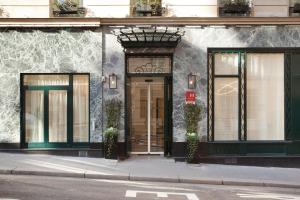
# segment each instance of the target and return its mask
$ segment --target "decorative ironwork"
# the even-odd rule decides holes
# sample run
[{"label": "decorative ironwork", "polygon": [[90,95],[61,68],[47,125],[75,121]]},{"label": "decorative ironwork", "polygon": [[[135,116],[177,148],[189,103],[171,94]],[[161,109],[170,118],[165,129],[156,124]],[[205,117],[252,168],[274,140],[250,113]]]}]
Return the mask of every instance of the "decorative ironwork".
[{"label": "decorative ironwork", "polygon": [[246,134],[245,114],[245,97],[246,99],[245,92],[245,84],[246,86],[245,79],[245,54],[243,53],[241,53],[240,57],[241,61],[240,72],[240,126],[241,140],[245,140],[246,138]]},{"label": "decorative ironwork", "polygon": [[147,63],[147,64],[137,67],[134,71],[137,73],[164,73],[164,69],[163,68],[156,65],[154,65],[151,63]]},{"label": "decorative ironwork", "polygon": [[209,53],[208,72],[208,139],[209,141],[213,141],[213,99],[212,101],[213,97],[213,54],[211,53]]},{"label": "decorative ironwork", "polygon": [[135,28],[133,27],[124,29],[120,29],[116,31],[113,31],[113,34],[117,36],[117,39],[121,44],[124,48],[133,47],[176,47],[179,42],[181,41],[181,37],[184,35],[184,31],[178,28],[162,27],[158,27],[154,26],[156,27],[142,28]]}]

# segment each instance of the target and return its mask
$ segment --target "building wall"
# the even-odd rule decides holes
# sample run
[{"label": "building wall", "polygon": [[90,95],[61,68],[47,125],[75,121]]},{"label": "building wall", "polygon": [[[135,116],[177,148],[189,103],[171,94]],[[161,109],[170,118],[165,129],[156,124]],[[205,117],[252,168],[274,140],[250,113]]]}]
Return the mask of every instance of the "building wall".
[{"label": "building wall", "polygon": [[186,33],[181,42],[176,49],[174,57],[174,69],[173,74],[174,78],[173,91],[174,89],[173,106],[173,142],[185,142],[185,132],[183,111],[184,99],[184,94],[187,89],[187,75],[191,72],[197,74],[197,88],[196,93],[198,103],[204,106],[201,123],[199,123],[200,137],[202,141],[206,141],[207,129],[207,117],[206,113],[207,97],[207,48],[214,47],[295,47],[300,47],[300,26],[287,26],[271,27],[257,26],[259,27],[241,28],[236,28],[232,27],[228,28],[206,28],[202,29],[188,28],[185,29]]},{"label": "building wall", "polygon": [[[102,111],[106,100],[113,98],[121,99],[124,105],[124,68],[125,62],[123,49],[112,32],[114,28],[104,27],[94,30],[70,29],[24,30],[12,30],[0,32],[0,82],[0,143],[8,142],[17,144],[20,140],[20,114],[19,83],[20,73],[37,72],[43,73],[52,72],[91,72],[91,97],[90,101],[91,113],[91,123],[95,122],[95,129],[91,126],[91,142],[102,142],[102,131],[105,126],[105,114]],[[269,27],[258,26],[246,28],[185,28],[186,33],[181,42],[175,50],[173,70],[173,142],[185,142],[185,131],[183,115],[184,95],[187,88],[187,75],[192,72],[197,75],[197,103],[203,105],[203,110],[199,130],[202,141],[206,141],[207,125],[206,107],[207,103],[207,48],[212,47],[300,47],[300,26],[291,26]],[[118,75],[118,89],[114,90],[108,88],[108,80],[102,86],[101,78],[103,74],[106,78],[113,73]],[[124,107],[123,105],[121,120],[120,142],[124,142]],[[104,120],[102,120],[102,114],[104,114]]]},{"label": "building wall", "polygon": [[91,122],[95,119],[95,130],[91,130],[91,142],[102,142],[102,121],[101,117],[102,103],[102,88],[101,84],[102,68],[102,35],[101,31],[82,31],[67,29],[69,30],[55,30],[49,29],[45,31],[39,30],[25,30],[21,31],[17,30],[4,31],[0,32],[0,117],[0,143],[20,143],[20,73],[32,73],[87,72],[91,73],[91,88],[90,86],[91,96],[90,106],[91,114]]}]

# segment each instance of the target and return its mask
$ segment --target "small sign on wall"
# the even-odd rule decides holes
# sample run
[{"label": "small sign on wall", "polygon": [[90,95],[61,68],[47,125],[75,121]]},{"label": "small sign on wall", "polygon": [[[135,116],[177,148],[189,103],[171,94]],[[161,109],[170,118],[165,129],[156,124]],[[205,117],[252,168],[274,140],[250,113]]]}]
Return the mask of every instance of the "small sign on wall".
[{"label": "small sign on wall", "polygon": [[185,103],[188,104],[195,104],[196,98],[196,93],[193,91],[187,91],[185,94]]}]

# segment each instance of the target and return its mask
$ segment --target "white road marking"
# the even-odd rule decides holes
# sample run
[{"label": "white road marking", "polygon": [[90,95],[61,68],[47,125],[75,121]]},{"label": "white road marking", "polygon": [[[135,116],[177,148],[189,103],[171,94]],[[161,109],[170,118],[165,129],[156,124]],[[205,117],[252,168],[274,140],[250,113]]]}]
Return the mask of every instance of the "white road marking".
[{"label": "white road marking", "polygon": [[160,186],[158,185],[145,182],[130,181],[116,180],[97,179],[92,179],[95,181],[100,182],[112,183],[119,184],[123,184],[129,186],[129,185],[132,186],[141,188],[146,189],[150,189],[167,190],[177,190],[181,191],[194,192],[198,190],[193,189],[182,188],[178,187],[166,186]]},{"label": "white road marking", "polygon": [[41,167],[53,169],[64,171],[76,173],[84,173],[82,172],[97,174],[106,175],[110,175],[112,174],[104,173],[97,171],[87,170],[79,168],[67,166],[66,165],[56,164],[48,162],[41,161],[37,160],[26,160],[21,162]]},{"label": "white road marking", "polygon": [[195,195],[197,194],[191,193],[183,193],[167,192],[163,192],[147,191],[141,191],[131,190],[127,190],[126,193],[125,197],[127,197],[136,198],[138,193],[149,194],[156,194],[158,198],[167,198],[169,194],[170,195],[185,196],[187,196],[185,197],[189,200],[199,200],[199,198]]},{"label": "white road marking", "polygon": [[287,194],[268,193],[254,193],[256,192],[250,193],[251,192],[247,193],[237,193],[237,194],[240,198],[244,198],[261,199],[266,199],[283,200],[300,200],[300,196],[291,195]]},{"label": "white road marking", "polygon": [[6,198],[0,198],[0,200],[20,200],[18,199]]}]

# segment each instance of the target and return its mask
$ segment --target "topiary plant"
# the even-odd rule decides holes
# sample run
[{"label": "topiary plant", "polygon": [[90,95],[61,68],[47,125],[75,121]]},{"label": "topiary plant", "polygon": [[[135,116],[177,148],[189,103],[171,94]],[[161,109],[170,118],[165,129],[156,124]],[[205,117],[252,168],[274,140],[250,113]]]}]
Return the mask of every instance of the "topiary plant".
[{"label": "topiary plant", "polygon": [[121,108],[122,102],[120,100],[116,99],[110,99],[112,100],[108,100],[105,104],[105,108],[107,120],[106,128],[108,128],[112,127],[118,129],[119,129],[120,123]]},{"label": "topiary plant", "polygon": [[197,133],[198,123],[200,121],[201,107],[200,105],[194,104],[186,104],[184,107],[184,116],[186,129],[187,133]]},{"label": "topiary plant", "polygon": [[113,155],[114,151],[117,147],[116,148],[118,136],[118,130],[116,128],[110,127],[111,128],[107,128],[104,133],[105,143],[105,157],[108,158],[113,158]]},{"label": "topiary plant", "polygon": [[187,148],[187,162],[191,163],[192,162],[193,162],[195,155],[197,152],[199,142],[199,138],[197,133],[188,133],[186,134]]},{"label": "topiary plant", "polygon": [[197,133],[198,127],[198,123],[200,120],[200,116],[202,108],[200,105],[194,104],[186,104],[184,107],[184,115],[186,130],[187,151],[187,162],[189,162],[189,163],[193,161],[197,152],[199,142],[199,138]]},{"label": "topiary plant", "polygon": [[106,129],[104,133],[104,137],[105,155],[106,158],[113,158],[117,157],[117,151],[118,133],[120,124],[121,108],[122,103],[120,100],[116,99],[110,99],[112,100],[108,100],[105,104],[106,118],[107,118],[106,125]]}]

